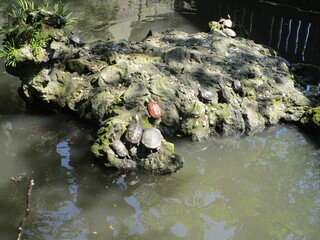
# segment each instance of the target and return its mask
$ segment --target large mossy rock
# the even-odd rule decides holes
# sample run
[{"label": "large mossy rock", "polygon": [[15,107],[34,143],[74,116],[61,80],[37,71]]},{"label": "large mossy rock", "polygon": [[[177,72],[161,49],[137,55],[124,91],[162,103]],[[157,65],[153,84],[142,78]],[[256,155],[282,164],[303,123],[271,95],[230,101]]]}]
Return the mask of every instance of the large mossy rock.
[{"label": "large mossy rock", "polygon": [[[66,32],[62,37],[60,27],[57,32],[51,31],[51,40],[44,50],[48,53],[48,59],[40,63],[31,59],[20,62],[14,70],[22,81],[21,93],[29,104],[56,110],[63,108],[67,108],[78,114],[81,118],[89,120],[100,127],[92,151],[105,165],[125,169],[142,169],[150,173],[162,174],[175,172],[182,167],[183,161],[175,152],[172,144],[163,139],[160,150],[152,152],[137,146],[129,146],[123,137],[129,123],[135,115],[139,115],[141,125],[145,128],[155,125],[161,131],[165,138],[180,134],[199,142],[212,136],[243,134],[250,134],[281,121],[298,122],[310,105],[309,100],[295,87],[294,76],[283,59],[275,56],[268,48],[243,38],[230,38],[219,31],[191,34],[174,31],[162,33],[150,33],[143,42],[114,41],[96,41],[80,47],[72,44]],[[128,147],[130,155],[126,158],[119,158],[109,145],[119,138]],[[163,114],[161,120],[152,119],[147,110],[147,103],[156,101],[160,105]],[[201,94],[202,88],[212,93],[212,99],[204,99]],[[240,88],[235,86],[236,82],[241,84]]]}]

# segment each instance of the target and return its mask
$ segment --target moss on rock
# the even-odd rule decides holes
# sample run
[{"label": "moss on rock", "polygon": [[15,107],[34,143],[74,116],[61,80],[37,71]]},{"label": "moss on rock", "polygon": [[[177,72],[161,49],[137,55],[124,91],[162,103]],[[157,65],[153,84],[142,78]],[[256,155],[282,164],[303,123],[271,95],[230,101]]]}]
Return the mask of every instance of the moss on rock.
[{"label": "moss on rock", "polygon": [[300,121],[303,127],[307,129],[309,130],[307,131],[314,131],[318,133],[320,133],[320,107],[317,107],[307,110],[303,116]]}]

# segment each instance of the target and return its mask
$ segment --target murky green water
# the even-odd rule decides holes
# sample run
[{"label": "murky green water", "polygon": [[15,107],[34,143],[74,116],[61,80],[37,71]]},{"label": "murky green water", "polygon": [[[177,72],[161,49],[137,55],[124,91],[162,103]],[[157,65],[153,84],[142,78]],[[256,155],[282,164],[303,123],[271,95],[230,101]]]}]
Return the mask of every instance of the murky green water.
[{"label": "murky green water", "polygon": [[2,121],[1,126],[6,126],[1,133],[2,148],[0,178],[1,239],[14,239],[17,233],[17,226],[24,213],[26,195],[28,184],[26,180],[15,183],[10,178],[21,173],[35,180],[31,200],[31,211],[25,229],[25,239],[211,239],[317,239],[320,233],[320,193],[319,188],[320,178],[319,165],[320,150],[314,146],[293,126],[278,126],[249,137],[214,140],[198,143],[181,140],[176,140],[176,150],[184,155],[186,161],[185,166],[180,172],[171,176],[150,176],[140,173],[120,174],[96,165],[87,150],[91,138],[89,130],[82,124],[64,116],[31,116],[21,115],[10,119],[9,123]]},{"label": "murky green water", "polygon": [[[89,151],[94,129],[70,117],[61,114],[54,116],[24,113],[25,107],[17,92],[19,80],[4,73],[3,62],[0,68],[0,165],[0,240],[16,239],[18,234],[18,225],[25,213],[26,198],[28,187],[28,180],[32,178],[35,182],[31,197],[31,209],[29,217],[24,228],[24,239],[68,239],[72,240],[111,239],[198,239],[267,240],[271,239],[288,240],[318,240],[320,235],[320,147],[311,143],[296,127],[285,125],[274,127],[253,136],[241,138],[213,139],[201,143],[197,143],[175,138],[176,151],[182,154],[186,160],[184,168],[178,173],[170,176],[151,176],[140,173],[121,174],[113,170],[97,165]],[[153,1],[103,0],[80,1],[69,1],[71,10],[76,13],[83,14],[78,26],[81,34],[87,41],[98,38],[126,38],[132,40],[141,40],[151,27],[158,31],[173,27],[189,32],[198,31],[199,26],[191,11],[180,15],[173,10],[177,1]],[[25,176],[20,182],[11,180],[15,176]],[[1,18],[1,22],[7,21]]]}]

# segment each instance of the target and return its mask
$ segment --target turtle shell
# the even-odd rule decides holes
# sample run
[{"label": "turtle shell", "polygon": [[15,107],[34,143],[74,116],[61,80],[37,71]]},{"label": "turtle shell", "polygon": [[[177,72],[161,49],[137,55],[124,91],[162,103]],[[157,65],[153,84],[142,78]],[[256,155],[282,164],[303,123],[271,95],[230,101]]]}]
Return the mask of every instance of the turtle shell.
[{"label": "turtle shell", "polygon": [[218,102],[230,103],[231,97],[229,92],[225,87],[221,87],[220,94],[219,92],[220,101]]},{"label": "turtle shell", "polygon": [[223,31],[227,36],[232,37],[236,37],[236,32],[235,34],[234,30],[228,28],[224,28],[226,29],[223,29]]},{"label": "turtle shell", "polygon": [[152,127],[150,128],[146,128],[143,133],[141,141],[143,145],[147,148],[152,149],[159,149],[161,145],[161,141],[163,140],[163,137],[161,133],[158,129]]},{"label": "turtle shell", "polygon": [[204,100],[211,101],[212,101],[213,97],[213,93],[205,89],[202,89],[200,90],[201,96]]},{"label": "turtle shell", "polygon": [[71,36],[70,35],[70,40],[72,44],[76,47],[78,47],[84,45],[79,36],[78,35],[74,35],[73,32]]},{"label": "turtle shell", "polygon": [[233,88],[236,92],[240,92],[242,88],[241,83],[239,80],[234,80],[233,83]]},{"label": "turtle shell", "polygon": [[123,143],[119,140],[115,140],[111,145],[111,147],[116,154],[117,155],[122,158],[129,156],[129,153],[127,149]]},{"label": "turtle shell", "polygon": [[162,111],[160,107],[157,102],[150,102],[149,104],[148,102],[147,108],[149,113],[152,118],[158,119],[162,117]]},{"label": "turtle shell", "polygon": [[142,126],[138,123],[131,123],[128,127],[126,132],[125,137],[127,141],[133,144],[136,144],[140,142],[143,133],[143,129]]},{"label": "turtle shell", "polygon": [[223,27],[227,28],[231,28],[233,24],[231,20],[229,19],[225,19],[223,22]]}]

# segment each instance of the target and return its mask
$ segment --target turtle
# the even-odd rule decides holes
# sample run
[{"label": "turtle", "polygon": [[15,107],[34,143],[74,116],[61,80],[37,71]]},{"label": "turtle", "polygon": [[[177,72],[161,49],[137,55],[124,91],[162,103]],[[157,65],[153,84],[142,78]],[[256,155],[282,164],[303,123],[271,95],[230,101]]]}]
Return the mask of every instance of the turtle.
[{"label": "turtle", "polygon": [[203,99],[207,101],[212,101],[213,97],[213,93],[205,89],[200,89],[200,94]]},{"label": "turtle", "polygon": [[129,153],[127,149],[123,143],[119,140],[114,140],[116,141],[112,142],[111,147],[115,153],[117,155],[122,158],[125,158],[129,156]]},{"label": "turtle", "polygon": [[220,102],[230,103],[230,101],[231,97],[229,92],[225,87],[221,86],[221,89],[219,94],[220,100]]},{"label": "turtle", "polygon": [[221,18],[219,21],[219,25],[220,23],[221,27],[226,28],[232,28],[233,24],[233,21],[232,23],[230,15],[228,15],[228,19]]},{"label": "turtle", "polygon": [[242,88],[241,83],[239,80],[233,80],[233,88],[235,92],[240,92]]},{"label": "turtle", "polygon": [[232,28],[233,23],[232,22],[230,19],[225,19],[223,22],[223,27],[226,28]]},{"label": "turtle", "polygon": [[125,137],[127,141],[133,144],[139,144],[142,137],[143,131],[143,129],[141,125],[137,122],[134,122],[130,123],[126,131]]},{"label": "turtle", "polygon": [[141,141],[144,146],[149,149],[154,150],[159,150],[163,137],[159,129],[152,127],[148,128],[146,128],[143,133]]},{"label": "turtle", "polygon": [[71,32],[70,40],[72,44],[76,47],[80,47],[81,46],[85,44],[81,41],[81,40],[79,36],[74,34],[75,33]]},{"label": "turtle", "polygon": [[155,119],[158,119],[162,117],[162,111],[158,103],[156,102],[149,102],[147,106],[148,111],[151,117]]},{"label": "turtle", "polygon": [[223,30],[223,34],[224,32],[227,36],[232,37],[236,37],[236,35],[235,31],[229,28],[224,28]]}]

